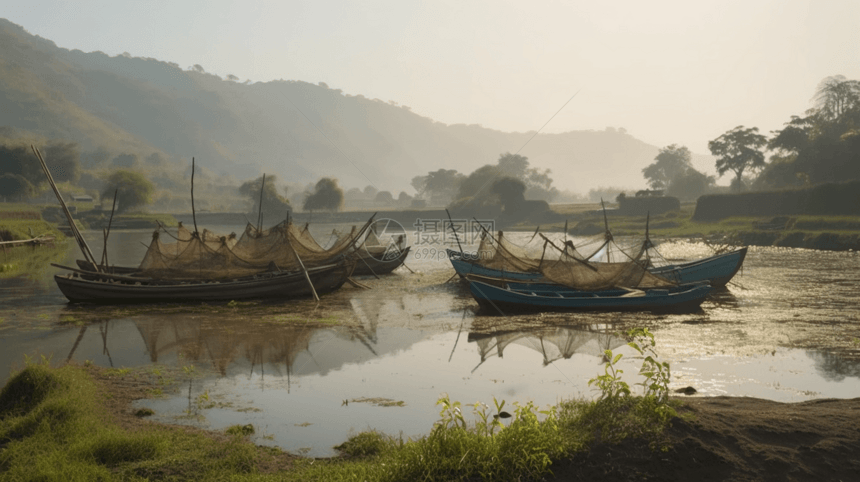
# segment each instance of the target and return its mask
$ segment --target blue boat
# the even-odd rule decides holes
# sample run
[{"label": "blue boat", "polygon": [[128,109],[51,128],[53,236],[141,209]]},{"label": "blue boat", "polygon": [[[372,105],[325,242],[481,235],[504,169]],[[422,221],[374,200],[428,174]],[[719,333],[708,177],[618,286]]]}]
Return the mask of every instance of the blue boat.
[{"label": "blue boat", "polygon": [[597,291],[585,291],[575,290],[551,284],[537,283],[525,285],[511,284],[500,286],[467,278],[471,294],[483,309],[502,314],[511,312],[536,311],[638,311],[687,312],[697,310],[711,290],[710,284],[702,283],[686,285],[668,289],[631,290],[617,289]]},{"label": "blue boat", "polygon": [[469,275],[476,275],[481,277],[511,280],[533,281],[541,278],[543,276],[538,272],[526,272],[498,270],[484,267],[477,261],[477,257],[469,254],[447,249],[449,259],[457,273],[462,277]]},{"label": "blue boat", "polygon": [[676,282],[680,284],[684,284],[705,281],[709,282],[712,287],[723,287],[731,280],[740,269],[747,253],[747,246],[739,249],[694,261],[681,264],[656,267],[648,269],[653,274],[658,275]]},{"label": "blue boat", "polygon": [[[685,263],[648,268],[651,273],[681,284],[701,282],[707,282],[713,287],[723,287],[731,280],[741,267],[747,252],[747,246],[737,250]],[[528,281],[535,281],[542,278],[541,272],[533,272],[500,271],[482,266],[476,255],[465,254],[459,251],[448,249],[447,253],[454,268],[460,276],[475,275],[486,278],[493,278],[505,280]]]}]

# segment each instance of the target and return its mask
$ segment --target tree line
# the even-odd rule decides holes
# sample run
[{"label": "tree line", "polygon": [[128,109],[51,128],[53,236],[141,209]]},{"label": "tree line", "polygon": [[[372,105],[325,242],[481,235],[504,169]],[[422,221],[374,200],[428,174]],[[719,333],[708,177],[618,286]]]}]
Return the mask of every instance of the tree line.
[{"label": "tree line", "polygon": [[[860,178],[860,82],[837,75],[825,78],[819,83],[812,99],[815,105],[800,116],[792,116],[783,129],[771,132],[770,137],[761,134],[757,127],[736,126],[708,143],[709,150],[716,158],[715,166],[719,177],[729,172],[734,175],[729,188],[734,192],[740,192],[751,188],[756,190],[779,189]],[[690,152],[686,147],[673,144],[660,150],[654,163],[643,169],[643,174],[652,189],[665,190],[666,194],[685,199],[693,199],[708,192],[717,180],[692,168]],[[771,152],[768,163],[764,152]]]}]

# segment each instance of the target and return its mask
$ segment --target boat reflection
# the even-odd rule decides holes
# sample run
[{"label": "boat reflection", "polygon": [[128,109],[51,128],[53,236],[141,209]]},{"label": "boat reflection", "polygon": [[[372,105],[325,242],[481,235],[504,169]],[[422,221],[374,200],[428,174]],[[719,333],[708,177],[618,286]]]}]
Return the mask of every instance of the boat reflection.
[{"label": "boat reflection", "polygon": [[[362,325],[336,326],[305,325],[297,324],[295,320],[286,320],[282,323],[250,322],[246,320],[209,322],[184,318],[150,318],[133,321],[143,340],[151,363],[158,363],[166,359],[175,359],[211,369],[221,377],[232,376],[241,373],[266,375],[267,371],[272,375],[289,377],[293,374],[323,373],[347,363],[378,357],[375,328]],[[315,357],[315,352],[325,352],[330,355],[330,350],[325,350],[325,345],[332,343],[332,339],[346,340],[351,348],[345,354],[340,343],[336,363],[328,355],[325,362]]]},{"label": "boat reflection", "polygon": [[729,288],[724,286],[722,287],[715,288],[711,291],[703,304],[709,308],[717,308],[731,310],[735,310],[739,309],[739,302],[736,296]]},{"label": "boat reflection", "polygon": [[574,326],[545,326],[486,332],[471,332],[468,337],[468,341],[477,345],[480,361],[473,369],[472,374],[483,364],[494,356],[503,358],[506,347],[513,344],[527,347],[541,354],[543,366],[547,366],[560,359],[569,359],[576,354],[580,354],[603,358],[605,350],[612,350],[627,343],[625,339],[615,335],[615,331],[608,325],[578,325]]}]

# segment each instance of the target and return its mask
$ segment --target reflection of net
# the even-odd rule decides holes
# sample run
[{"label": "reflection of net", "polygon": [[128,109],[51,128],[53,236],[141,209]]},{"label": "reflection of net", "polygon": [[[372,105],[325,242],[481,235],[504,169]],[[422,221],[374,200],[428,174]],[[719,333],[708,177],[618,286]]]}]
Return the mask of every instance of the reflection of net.
[{"label": "reflection of net", "polygon": [[220,320],[216,323],[200,323],[196,321],[143,318],[134,322],[142,337],[152,362],[157,362],[160,355],[179,354],[196,363],[210,362],[214,368],[223,376],[227,375],[227,368],[236,362],[236,356],[242,354],[252,366],[266,362],[280,372],[280,363],[285,365],[288,374],[291,370],[299,353],[309,351],[310,340],[318,328],[309,326],[283,326],[274,331],[269,324],[257,325],[235,320]]},{"label": "reflection of net", "polygon": [[238,242],[234,237],[218,236],[205,230],[202,236],[195,236],[181,225],[175,243],[162,243],[159,229],[153,235],[153,239],[139,267],[142,275],[154,278],[221,279],[246,276],[273,268],[290,271],[300,269],[299,259],[309,268],[332,262],[350,249],[355,239],[355,230],[337,240],[331,249],[323,249],[317,244],[306,230],[302,231],[285,222],[266,230],[258,230],[249,224]]},{"label": "reflection of net", "polygon": [[564,327],[548,327],[540,329],[508,332],[481,336],[476,340],[482,363],[495,353],[498,357],[502,358],[506,347],[511,344],[521,345],[542,353],[544,366],[548,365],[559,359],[568,359],[575,354],[583,354],[601,357],[606,349],[614,349],[626,343],[624,339],[606,333],[594,332]]},{"label": "reflection of net", "polygon": [[572,288],[580,290],[602,290],[620,287],[631,288],[655,288],[675,286],[673,282],[648,272],[644,264],[641,260],[645,251],[643,246],[634,258],[628,262],[610,263],[587,263],[562,253],[558,259],[554,260],[544,259],[540,266],[540,273],[550,281]]}]

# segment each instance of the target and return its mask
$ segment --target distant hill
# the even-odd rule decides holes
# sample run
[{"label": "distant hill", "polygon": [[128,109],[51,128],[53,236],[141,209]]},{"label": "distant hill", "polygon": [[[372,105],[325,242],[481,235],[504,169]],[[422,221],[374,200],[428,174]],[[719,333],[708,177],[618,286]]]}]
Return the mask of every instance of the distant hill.
[{"label": "distant hill", "polygon": [[[454,169],[467,174],[481,165],[495,162],[501,153],[518,151],[534,133],[507,133],[472,125],[445,125],[411,111],[408,107],[345,93],[322,84],[282,80],[244,85],[197,70],[183,71],[178,65],[158,60],[58,48],[53,42],[27,33],[22,27],[0,18],[0,127],[78,142],[85,153],[136,154],[142,159],[155,153],[181,166],[193,156],[211,171],[248,179],[265,170],[288,182],[312,182],[323,176],[336,176],[346,187],[362,187],[371,183],[380,189],[411,192],[410,178],[439,168]],[[641,169],[652,162],[659,148],[636,139],[619,129],[538,135],[521,151],[535,167],[552,169],[556,188],[582,192],[597,186],[645,187]]]}]

